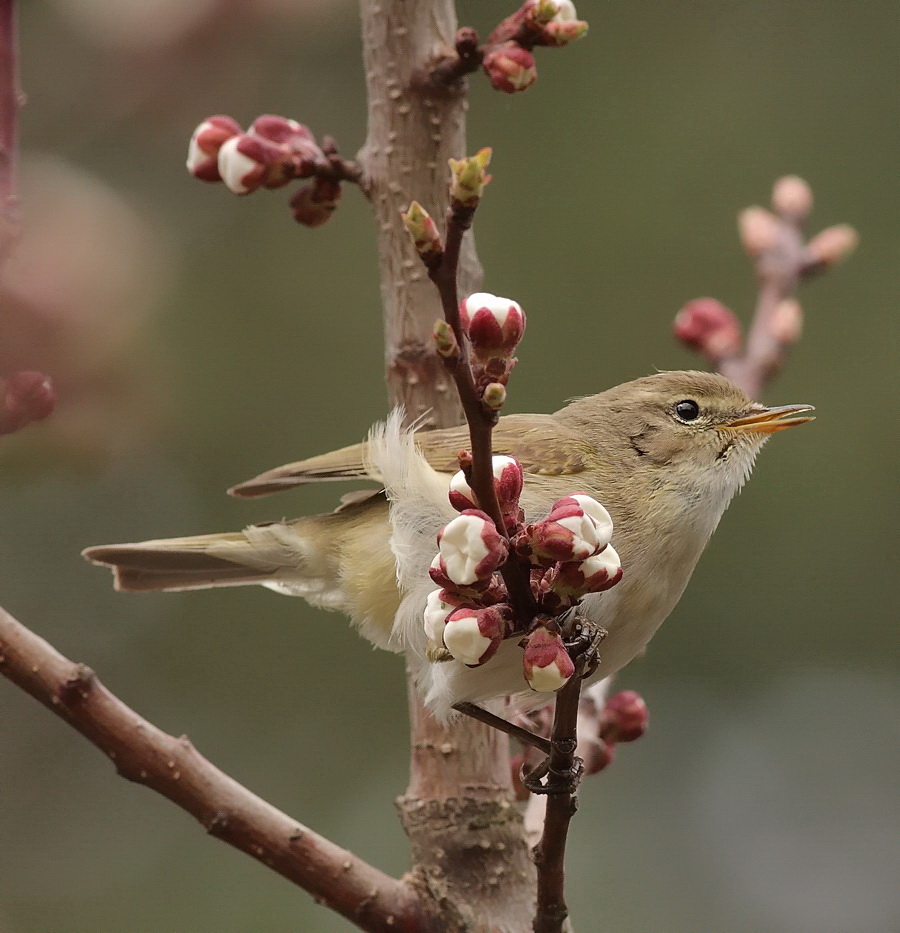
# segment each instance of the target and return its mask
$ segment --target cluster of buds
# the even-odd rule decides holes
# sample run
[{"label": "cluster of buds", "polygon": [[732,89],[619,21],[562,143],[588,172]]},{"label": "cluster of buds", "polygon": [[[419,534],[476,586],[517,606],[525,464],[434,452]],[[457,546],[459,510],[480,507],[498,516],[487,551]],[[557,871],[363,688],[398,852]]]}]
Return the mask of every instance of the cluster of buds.
[{"label": "cluster of buds", "polygon": [[[524,478],[521,465],[513,457],[493,457],[493,482],[504,525],[501,531],[487,514],[480,509],[465,468],[452,477],[448,499],[460,514],[443,528],[438,537],[438,552],[428,573],[439,588],[429,595],[424,612],[424,628],[431,644],[444,647],[454,658],[472,667],[487,663],[505,638],[518,637],[523,648],[524,679],[537,692],[553,692],[563,686],[574,674],[574,665],[566,648],[556,616],[575,605],[584,595],[600,592],[616,584],[623,573],[617,556],[610,543],[613,525],[608,513],[594,498],[580,493],[556,501],[545,519],[529,525],[519,504]],[[509,602],[509,593],[499,570],[509,560],[517,560],[527,568],[533,596],[539,610],[526,631],[517,629],[515,614]]]},{"label": "cluster of buds", "polygon": [[43,420],[51,414],[56,404],[56,394],[49,378],[42,373],[31,371],[22,371],[14,374],[5,380],[0,379],[0,435],[12,433],[33,422]]},{"label": "cluster of buds", "polygon": [[589,24],[578,19],[572,0],[528,0],[517,11],[498,25],[489,38],[482,62],[482,66],[493,87],[505,93],[516,93],[527,89],[537,81],[537,71],[532,49],[537,46],[560,47],[584,36]]},{"label": "cluster of buds", "polygon": [[[803,230],[813,208],[813,194],[808,184],[797,176],[783,176],[773,186],[769,209],[759,206],[748,207],[738,215],[738,232],[743,249],[753,262],[758,281],[776,285],[782,294],[766,315],[765,331],[779,349],[787,348],[800,338],[803,322],[803,310],[791,293],[800,281],[837,263],[848,256],[857,245],[858,237],[853,227],[842,224],[828,227],[806,242]],[[740,357],[744,350],[744,343],[738,319],[729,308],[712,298],[701,298],[688,302],[679,312],[673,324],[674,335],[684,344],[700,353],[717,366]]]},{"label": "cluster of buds", "polygon": [[486,293],[473,293],[461,303],[459,311],[461,329],[468,339],[470,347],[470,362],[476,386],[486,407],[494,411],[501,409],[506,399],[506,387],[510,372],[516,364],[515,351],[524,334],[526,323],[524,311],[516,301]]},{"label": "cluster of buds", "polygon": [[329,219],[340,196],[340,184],[334,175],[328,155],[309,129],[296,121],[275,115],[264,115],[257,118],[246,132],[229,116],[217,115],[205,119],[195,130],[190,141],[187,162],[188,171],[198,179],[209,182],[222,182],[232,192],[239,195],[249,194],[261,188],[277,189],[296,179],[313,178],[312,183],[298,192],[290,201],[295,220],[307,226],[319,226]]}]

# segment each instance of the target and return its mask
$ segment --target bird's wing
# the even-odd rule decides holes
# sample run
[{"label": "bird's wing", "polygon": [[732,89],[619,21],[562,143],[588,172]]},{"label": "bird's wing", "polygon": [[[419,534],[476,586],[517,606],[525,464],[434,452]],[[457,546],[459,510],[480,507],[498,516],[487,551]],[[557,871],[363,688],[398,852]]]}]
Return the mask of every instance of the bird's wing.
[{"label": "bird's wing", "polygon": [[[586,469],[589,448],[579,434],[550,415],[510,415],[500,419],[493,433],[493,452],[516,457],[521,463],[525,472],[540,475],[578,474]],[[257,497],[308,483],[355,479],[383,480],[367,459],[368,442],[364,442],[269,470],[228,490],[229,494],[240,497]],[[436,471],[449,474],[458,470],[458,452],[470,447],[468,427],[461,426],[415,433],[415,442],[430,465]]]}]

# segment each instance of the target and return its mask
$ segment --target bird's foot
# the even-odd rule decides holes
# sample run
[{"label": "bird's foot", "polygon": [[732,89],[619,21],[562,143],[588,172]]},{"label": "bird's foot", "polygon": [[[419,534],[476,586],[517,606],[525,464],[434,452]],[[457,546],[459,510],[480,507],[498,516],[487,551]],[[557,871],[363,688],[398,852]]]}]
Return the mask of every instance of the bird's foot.
[{"label": "bird's foot", "polygon": [[583,679],[590,677],[600,664],[599,646],[608,634],[606,630],[591,620],[576,613],[570,624],[569,630],[563,640],[566,648],[575,665],[575,674]]},{"label": "bird's foot", "polygon": [[575,739],[555,740],[551,739],[551,743],[554,748],[573,756],[571,767],[561,772],[551,768],[551,755],[547,757],[530,771],[521,773],[522,784],[534,795],[574,795],[584,773],[584,768],[582,759],[574,755]]}]

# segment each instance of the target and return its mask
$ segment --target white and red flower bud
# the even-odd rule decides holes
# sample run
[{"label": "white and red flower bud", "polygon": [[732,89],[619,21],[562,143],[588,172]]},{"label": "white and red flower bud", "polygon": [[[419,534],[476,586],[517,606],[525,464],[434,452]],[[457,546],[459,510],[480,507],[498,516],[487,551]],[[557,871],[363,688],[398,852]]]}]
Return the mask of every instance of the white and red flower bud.
[{"label": "white and red flower bud", "polygon": [[460,320],[462,328],[471,342],[474,356],[479,360],[498,359],[510,359],[524,334],[526,321],[522,307],[513,300],[486,293],[473,293],[460,304]]},{"label": "white and red flower bud", "polygon": [[617,693],[607,700],[600,721],[600,735],[606,742],[631,742],[639,738],[647,731],[649,712],[644,699],[634,690],[625,690]]},{"label": "white and red flower bud", "polygon": [[486,662],[498,649],[507,631],[507,620],[508,606],[490,606],[479,609],[461,607],[449,614],[443,629],[443,644],[454,658],[469,666],[477,666]]},{"label": "white and red flower bud", "polygon": [[752,257],[757,257],[773,248],[777,242],[779,234],[779,219],[769,211],[759,206],[752,206],[740,212],[738,216],[738,225],[741,242],[746,253]]},{"label": "white and red flower bud", "polygon": [[501,535],[488,515],[476,509],[468,509],[442,529],[438,536],[439,555],[441,571],[453,584],[468,586],[490,580],[492,574],[506,559],[508,552],[507,540]]},{"label": "white and red flower bud", "polygon": [[460,598],[443,588],[434,590],[427,597],[425,609],[423,613],[424,630],[430,641],[438,645],[443,644],[443,633],[444,625],[448,616],[452,611],[460,606]]},{"label": "white and red flower bud", "polygon": [[565,647],[559,634],[544,627],[537,627],[527,638],[523,659],[525,678],[531,688],[538,692],[554,692],[562,687],[574,675],[574,665]]},{"label": "white and red flower bud", "polygon": [[617,553],[611,545],[607,545],[598,553],[579,563],[567,562],[559,563],[555,570],[551,572],[550,588],[558,595],[576,597],[609,589],[620,581],[622,574],[621,562]]},{"label": "white and red flower bud", "polygon": [[[292,178],[303,178],[311,176],[317,168],[326,164],[326,157],[309,128],[294,120],[275,115],[262,115],[254,121],[248,132],[260,138],[273,143],[280,148],[283,167],[281,176],[274,175],[266,187],[278,187]],[[278,181],[282,175],[285,181]]]},{"label": "white and red flower bud", "polygon": [[813,195],[810,187],[805,180],[794,174],[777,179],[773,188],[771,203],[773,208],[777,214],[798,223],[804,221],[811,212],[813,205]]},{"label": "white and red flower bud", "polygon": [[312,228],[320,226],[330,220],[340,200],[342,193],[341,185],[336,181],[325,178],[317,178],[311,183],[301,188],[293,195],[289,203],[295,220],[299,223]]},{"label": "white and red flower bud", "polygon": [[810,265],[817,266],[832,266],[848,257],[855,249],[858,244],[859,238],[858,234],[854,228],[844,223],[826,228],[811,239],[807,245],[806,250]]},{"label": "white and red flower bud", "polygon": [[[515,458],[497,455],[492,457],[492,468],[495,492],[506,524],[515,523],[518,519],[518,507],[524,481],[524,475],[521,465]],[[450,480],[449,498],[452,506],[460,512],[478,507],[475,494],[469,485],[465,472],[460,470]]]},{"label": "white and red flower bud", "polygon": [[255,135],[241,134],[229,138],[221,146],[218,153],[218,171],[224,183],[235,194],[248,194],[262,186],[274,187],[287,182],[291,177],[285,167],[283,150],[276,144]]},{"label": "white and red flower bud", "polygon": [[201,180],[211,182],[218,182],[222,180],[218,166],[218,153],[224,143],[229,139],[243,132],[239,124],[231,118],[223,115],[216,115],[208,118],[196,127],[190,140],[186,166],[190,173]]},{"label": "white and red flower bud", "polygon": [[532,53],[514,41],[508,41],[486,53],[483,62],[483,68],[494,88],[505,93],[511,94],[523,91],[533,85],[537,79],[536,64]]},{"label": "white and red flower bud", "polygon": [[557,500],[546,519],[529,527],[526,532],[533,555],[541,562],[560,562],[582,561],[595,554],[608,545],[612,534],[613,524],[608,512],[599,502],[585,494],[576,494]]},{"label": "white and red flower bud", "polygon": [[701,353],[710,360],[716,362],[740,353],[743,341],[741,327],[737,318],[729,308],[713,298],[699,298],[686,303],[676,316],[673,326],[674,334],[678,340]]}]

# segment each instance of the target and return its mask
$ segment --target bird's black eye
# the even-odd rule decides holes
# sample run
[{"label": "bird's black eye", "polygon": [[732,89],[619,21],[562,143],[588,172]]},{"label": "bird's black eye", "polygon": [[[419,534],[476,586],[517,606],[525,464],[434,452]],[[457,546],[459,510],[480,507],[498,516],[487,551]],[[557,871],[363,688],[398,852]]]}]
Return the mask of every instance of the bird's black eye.
[{"label": "bird's black eye", "polygon": [[691,399],[685,399],[676,403],[674,407],[674,411],[677,417],[681,420],[687,422],[695,420],[700,415],[700,408],[697,402]]}]

